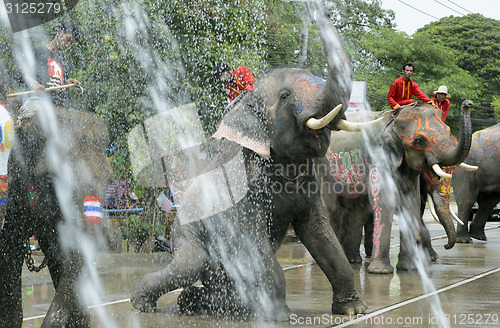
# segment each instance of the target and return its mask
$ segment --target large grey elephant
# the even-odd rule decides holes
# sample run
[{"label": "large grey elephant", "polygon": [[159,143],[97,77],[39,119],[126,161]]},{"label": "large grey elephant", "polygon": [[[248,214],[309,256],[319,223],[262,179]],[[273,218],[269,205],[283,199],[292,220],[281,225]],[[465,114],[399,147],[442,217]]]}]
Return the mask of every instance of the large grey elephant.
[{"label": "large grey elephant", "polygon": [[[348,59],[329,17],[319,14],[319,21],[329,72],[326,82],[303,69],[284,68],[273,70],[257,80],[253,92],[245,92],[230,105],[220,123],[214,137],[231,141],[244,147],[243,151],[249,190],[243,198],[231,208],[210,217],[177,226],[178,242],[172,263],[163,270],[146,275],[139,284],[131,299],[133,306],[142,311],[155,311],[158,297],[177,288],[185,288],[177,300],[182,311],[200,310],[215,313],[261,314],[267,318],[277,320],[288,318],[289,312],[285,299],[285,281],[283,272],[274,255],[284,238],[290,224],[332,284],[333,293],[332,312],[344,314],[362,313],[367,309],[355,288],[352,270],[332,229],[321,213],[319,187],[314,175],[312,158],[324,155],[328,147],[330,131],[340,124],[343,112],[337,104],[342,104],[346,109],[351,89],[351,71]],[[180,206],[195,207],[199,200],[193,199]],[[203,284],[201,288],[192,286],[200,278]]]},{"label": "large grey elephant", "polygon": [[[83,245],[83,239],[96,236],[99,230],[98,196],[103,196],[110,177],[111,169],[106,159],[108,136],[107,127],[91,113],[58,109],[53,116],[51,111],[40,110],[38,115],[18,121],[14,128],[15,140],[8,167],[9,179],[8,201],[4,224],[0,236],[0,327],[21,327],[23,318],[22,307],[21,282],[22,267],[26,255],[28,267],[34,270],[39,270],[30,261],[30,254],[26,244],[31,236],[36,236],[42,251],[56,291],[53,300],[41,327],[90,327],[90,317],[88,311],[81,303],[81,292],[78,285],[84,262],[81,249],[70,245]],[[56,122],[58,128],[54,130],[47,126],[53,127]]]},{"label": "large grey elephant", "polygon": [[[467,171],[461,168],[457,168],[453,174],[452,183],[454,193],[458,208],[458,216],[464,224],[458,224],[457,229],[457,242],[464,243],[472,243],[471,237],[480,240],[488,240],[484,231],[485,224],[488,218],[495,205],[500,201],[500,172],[498,165],[500,158],[500,123],[476,132],[472,135],[472,144],[470,152],[465,163],[478,167],[478,171]],[[475,202],[480,206],[468,228],[468,222],[471,210]]]},{"label": "large grey elephant", "polygon": [[[392,273],[393,269],[389,259],[390,238],[393,216],[397,211],[401,216],[406,215],[416,233],[424,234],[426,230],[420,217],[419,176],[421,172],[433,169],[435,175],[447,176],[440,167],[462,163],[469,151],[471,136],[470,109],[472,102],[466,101],[462,104],[460,137],[457,145],[448,126],[441,121],[439,111],[431,105],[423,105],[407,107],[400,111],[396,118],[387,114],[382,128],[368,131],[368,135],[376,135],[368,142],[364,141],[361,133],[332,132],[332,139],[327,158],[327,169],[322,169],[322,189],[330,218],[339,233],[339,237],[349,260],[353,262],[361,262],[361,257],[359,252],[363,226],[373,217],[373,240],[364,243],[373,248],[366,253],[372,257],[367,272],[374,273]],[[415,268],[410,248],[416,247],[401,234],[401,248],[397,268],[404,270]],[[439,217],[448,235],[448,243],[444,248],[449,249],[455,244],[456,234],[451,216]],[[392,176],[394,184],[387,178],[382,179],[382,170],[387,171],[386,176]]]}]

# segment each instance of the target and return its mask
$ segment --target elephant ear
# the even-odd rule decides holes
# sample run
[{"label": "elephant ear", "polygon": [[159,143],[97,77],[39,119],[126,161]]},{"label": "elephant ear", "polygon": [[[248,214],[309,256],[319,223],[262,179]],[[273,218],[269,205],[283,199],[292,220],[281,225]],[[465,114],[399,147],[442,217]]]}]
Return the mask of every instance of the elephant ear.
[{"label": "elephant ear", "polygon": [[218,124],[217,130],[212,137],[219,140],[223,138],[233,141],[265,158],[270,157],[270,140],[266,122],[266,117],[263,106],[259,106],[257,97],[251,91],[246,91],[228,105],[222,118]]},{"label": "elephant ear", "polygon": [[404,156],[404,149],[399,136],[393,131],[390,126],[383,132],[381,141],[381,145],[386,155],[390,157],[392,162],[395,163],[396,168],[399,168],[402,164]]}]

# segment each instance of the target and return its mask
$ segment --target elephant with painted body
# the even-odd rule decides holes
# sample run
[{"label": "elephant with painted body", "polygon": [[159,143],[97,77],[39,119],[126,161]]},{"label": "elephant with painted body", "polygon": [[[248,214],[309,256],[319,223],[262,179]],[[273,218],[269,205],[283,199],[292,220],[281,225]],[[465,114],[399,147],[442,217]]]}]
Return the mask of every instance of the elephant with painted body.
[{"label": "elephant with painted body", "polygon": [[[215,138],[229,140],[242,146],[249,192],[231,208],[210,217],[177,226],[178,242],[172,263],[165,269],[145,276],[130,299],[133,306],[142,311],[155,311],[157,299],[165,293],[178,288],[185,288],[177,300],[182,311],[205,311],[218,314],[257,314],[273,320],[289,319],[289,311],[285,299],[285,281],[284,274],[274,255],[284,238],[290,224],[330,281],[333,289],[332,313],[363,313],[366,307],[355,288],[352,270],[331,227],[322,215],[319,188],[314,172],[312,158],[324,155],[328,147],[331,129],[340,124],[343,111],[338,107],[331,111],[337,104],[347,105],[351,89],[351,68],[336,31],[328,17],[320,14],[319,23],[330,74],[326,82],[306,70],[286,68],[273,70],[256,81],[253,93],[245,92],[229,106],[218,127]],[[199,200],[193,199],[180,206],[193,207]],[[203,284],[202,288],[192,287],[200,278]],[[246,175],[242,172],[232,175]]]},{"label": "elephant with painted body", "polygon": [[108,136],[107,127],[91,113],[63,109],[49,110],[39,109],[39,114],[17,122],[14,128],[15,140],[9,162],[8,170],[10,183],[5,221],[0,236],[0,306],[0,327],[21,327],[23,318],[22,309],[21,280],[22,268],[30,237],[36,235],[55,288],[55,296],[41,327],[90,327],[90,316],[86,307],[81,304],[79,281],[84,264],[83,254],[78,245],[82,245],[84,239],[97,237],[99,230],[99,213],[91,212],[84,213],[84,205],[98,211],[99,200],[95,197],[103,196],[110,177],[111,169],[106,159]]},{"label": "elephant with painted body", "polygon": [[[322,159],[322,164],[327,167],[320,170],[322,178],[322,189],[330,219],[337,230],[348,259],[352,262],[361,262],[361,257],[359,252],[363,226],[373,218],[373,240],[365,240],[365,246],[372,247],[366,254],[372,257],[367,272],[374,273],[392,273],[393,269],[389,259],[390,238],[393,215],[397,212],[401,215],[406,215],[417,231],[426,231],[420,216],[419,174],[432,168],[436,174],[444,174],[439,166],[447,166],[461,163],[468,153],[470,145],[471,135],[470,110],[471,102],[467,101],[462,104],[460,138],[457,144],[448,127],[441,121],[439,111],[431,105],[423,105],[406,107],[395,117],[387,115],[382,128],[366,131],[370,136],[367,143],[361,133],[332,132],[331,144],[326,159]],[[401,234],[401,248],[397,268],[402,270],[413,269],[414,265],[410,251],[413,245]],[[449,239],[445,248],[450,249],[455,243],[456,235],[451,217],[443,217],[442,222]],[[382,170],[386,170],[394,181],[393,186],[388,179],[380,179]],[[335,216],[339,212],[344,215]]]},{"label": "elephant with painted body", "polygon": [[[490,214],[494,207],[500,200],[500,171],[497,166],[500,161],[500,123],[476,132],[472,135],[472,144],[470,152],[464,163],[478,167],[477,171],[468,171],[458,167],[453,174],[452,183],[454,193],[458,208],[458,216],[464,224],[457,224],[457,242],[462,243],[472,243],[471,237],[480,240],[487,240],[484,230],[485,225]],[[468,228],[468,222],[471,210],[475,202],[480,206]]]}]

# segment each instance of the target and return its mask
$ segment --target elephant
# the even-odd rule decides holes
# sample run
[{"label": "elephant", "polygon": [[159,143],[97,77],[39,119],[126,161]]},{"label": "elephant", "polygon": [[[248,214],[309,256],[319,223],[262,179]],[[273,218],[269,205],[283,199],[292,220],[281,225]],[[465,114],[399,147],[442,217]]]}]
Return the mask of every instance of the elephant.
[{"label": "elephant", "polygon": [[[451,135],[449,127],[441,121],[438,109],[428,104],[406,107],[395,116],[383,113],[383,128],[375,128],[362,132],[370,136],[368,141],[364,141],[363,133],[347,134],[342,131],[332,132],[330,147],[325,158],[318,160],[318,173],[322,179],[321,186],[329,218],[338,233],[347,257],[352,262],[361,262],[361,257],[359,252],[363,226],[369,224],[373,217],[373,240],[365,240],[365,245],[373,249],[366,251],[371,260],[368,269],[368,273],[393,273],[393,268],[389,259],[390,236],[393,216],[396,211],[408,218],[413,230],[425,234],[426,229],[419,217],[420,206],[419,185],[420,172],[432,170],[436,175],[447,176],[440,167],[453,165],[461,163],[469,152],[471,136],[470,101],[464,101],[461,107],[461,122],[460,137],[457,144],[456,139]],[[401,232],[401,247],[397,270],[410,270],[415,268],[410,251],[412,247],[411,236],[404,236]],[[447,250],[455,245],[456,235],[451,216],[440,218],[448,237]],[[372,232],[368,228],[367,237]],[[392,185],[390,177],[394,179]]]},{"label": "elephant", "polygon": [[[343,314],[363,313],[367,307],[355,289],[353,272],[332,229],[322,214],[318,184],[313,171],[313,158],[323,156],[328,148],[330,129],[349,125],[343,118],[342,106],[334,106],[341,103],[346,109],[351,90],[351,68],[335,28],[327,15],[319,14],[318,19],[329,71],[326,82],[305,69],[285,68],[273,69],[256,80],[253,92],[245,91],[228,106],[213,137],[235,146],[242,147],[246,172],[227,174],[234,176],[245,175],[248,182],[248,190],[240,200],[230,208],[209,217],[176,226],[177,244],[172,261],[165,269],[145,275],[131,297],[132,306],[144,312],[155,311],[158,298],[165,293],[178,288],[185,288],[178,299],[179,310],[189,313],[202,311],[220,315],[240,315],[275,320],[288,320],[290,312],[285,299],[285,277],[275,253],[284,239],[290,224],[332,284],[333,293],[332,312]],[[192,209],[201,201],[196,198],[187,200],[184,194],[181,209]],[[192,286],[200,278],[204,287]],[[183,216],[179,211],[179,222]]]},{"label": "elephant", "polygon": [[[24,259],[31,271],[39,271],[45,264],[48,268],[55,290],[55,295],[41,327],[90,327],[90,315],[86,306],[81,305],[79,281],[85,263],[84,254],[79,247],[88,239],[98,242],[102,218],[99,205],[99,197],[103,197],[112,170],[106,159],[108,140],[107,126],[91,113],[43,106],[36,115],[16,121],[14,125],[14,141],[8,166],[9,180],[8,199],[4,222],[0,236],[0,308],[0,327],[21,327],[23,318],[22,307],[21,276]],[[29,247],[29,238],[35,235],[45,258],[39,268],[33,264]]]},{"label": "elephant", "polygon": [[[458,208],[458,216],[464,224],[457,223],[457,242],[462,243],[472,243],[471,237],[480,240],[486,241],[487,239],[484,229],[487,220],[493,208],[500,200],[500,172],[497,168],[500,157],[500,123],[476,132],[472,135],[472,144],[470,152],[465,162],[466,164],[473,165],[478,167],[477,171],[468,171],[458,167],[453,174],[452,183],[454,193]],[[468,224],[471,210],[475,202],[480,206],[471,223],[469,229]]]}]

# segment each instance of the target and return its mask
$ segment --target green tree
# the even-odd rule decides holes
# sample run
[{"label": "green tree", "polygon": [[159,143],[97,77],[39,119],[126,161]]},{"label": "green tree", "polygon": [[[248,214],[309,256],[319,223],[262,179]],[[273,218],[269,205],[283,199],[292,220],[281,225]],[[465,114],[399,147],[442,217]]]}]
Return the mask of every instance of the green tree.
[{"label": "green tree", "polygon": [[[456,17],[450,16],[429,24],[418,30],[414,35],[428,38],[433,41],[454,50],[454,54],[458,66],[467,71],[478,81],[479,87],[479,94],[470,97],[476,104],[482,106],[476,106],[474,117],[485,120],[489,120],[494,117],[490,102],[493,101],[495,96],[500,94],[500,21],[487,18],[478,14],[470,14],[466,16]],[[486,125],[491,125],[494,121],[489,122],[485,121]]]},{"label": "green tree", "polygon": [[79,59],[73,64],[80,69],[77,76],[89,89],[76,99],[81,108],[95,112],[110,126],[113,144],[116,150],[113,162],[116,168],[129,167],[127,145],[128,132],[139,123],[158,112],[192,101],[197,103],[207,134],[214,133],[215,123],[220,117],[227,101],[219,81],[215,81],[210,73],[215,61],[224,61],[235,67],[241,65],[249,67],[255,74],[259,74],[263,63],[262,49],[264,28],[261,10],[263,3],[256,1],[236,1],[229,4],[219,1],[126,1],[118,4],[110,0],[97,3],[93,1],[80,1],[75,11],[71,13],[72,17],[81,27],[84,35],[83,40],[78,46],[71,49],[73,57]]}]

